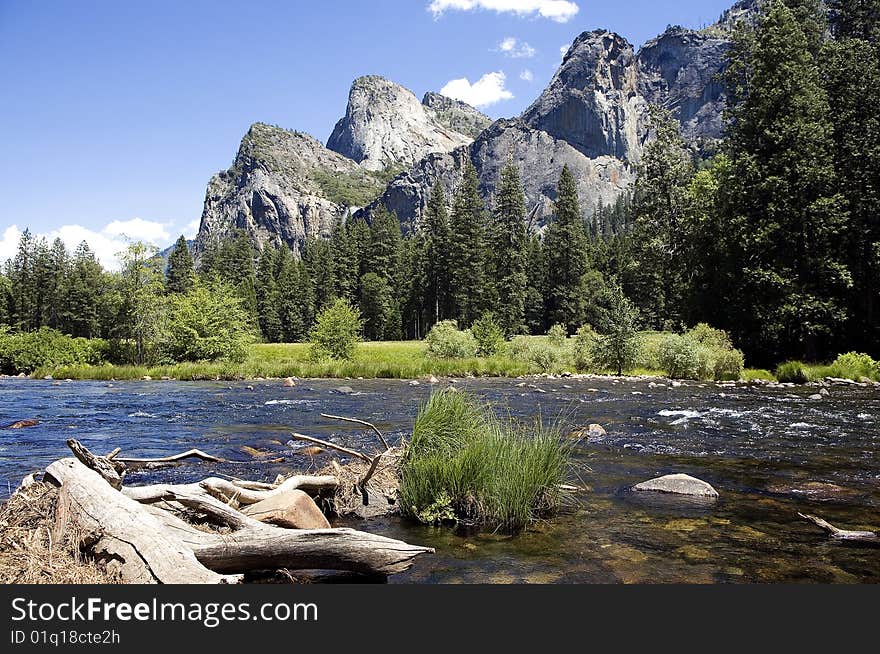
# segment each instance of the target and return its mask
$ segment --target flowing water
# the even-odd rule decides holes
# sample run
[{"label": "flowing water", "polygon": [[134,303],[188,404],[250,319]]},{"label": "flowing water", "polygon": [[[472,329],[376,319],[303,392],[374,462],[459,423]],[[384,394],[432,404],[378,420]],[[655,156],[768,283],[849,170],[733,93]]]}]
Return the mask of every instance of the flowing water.
[{"label": "flowing water", "polygon": [[[813,388],[722,387],[714,384],[661,385],[604,379],[540,380],[474,379],[458,381],[458,387],[486,398],[499,412],[525,418],[562,416],[573,427],[599,422],[608,434],[577,443],[578,486],[587,487],[561,515],[516,536],[410,524],[395,518],[346,524],[436,548],[438,553],[420,558],[411,570],[390,579],[393,583],[880,582],[880,548],[837,544],[797,513],[814,513],[843,528],[880,530],[880,390],[836,385],[823,400],[810,399]],[[301,445],[287,443],[293,430],[367,450],[376,446],[374,436],[320,419],[321,411],[374,421],[395,442],[407,434],[419,405],[432,388],[396,380],[303,381],[295,388],[283,388],[279,381],[228,383],[147,382],[62,382],[0,379],[0,426],[21,419],[39,419],[38,427],[0,431],[0,482],[5,495],[27,474],[68,453],[64,441],[72,436],[99,453],[120,446],[128,456],[163,456],[196,447],[239,463],[217,465],[194,463],[162,471],[132,473],[128,484],[195,481],[216,472],[270,481],[278,474],[320,468],[326,460],[297,452]],[[638,482],[669,472],[686,472],[712,483],[721,494],[717,502],[707,503],[629,493],[626,489]],[[244,445],[267,453],[259,460],[241,450]]]}]

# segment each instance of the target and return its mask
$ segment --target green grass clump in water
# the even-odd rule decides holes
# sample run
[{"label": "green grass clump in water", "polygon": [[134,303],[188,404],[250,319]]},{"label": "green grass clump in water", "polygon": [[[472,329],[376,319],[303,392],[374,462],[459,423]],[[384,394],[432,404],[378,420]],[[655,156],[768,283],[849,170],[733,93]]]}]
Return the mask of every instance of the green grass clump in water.
[{"label": "green grass clump in water", "polygon": [[491,411],[467,395],[451,390],[443,390],[432,395],[417,416],[412,437],[401,465],[400,506],[404,515],[426,523],[458,520],[513,531],[521,529],[534,520],[558,509],[560,501],[558,486],[564,481],[570,458],[570,449],[556,428],[537,424],[530,430],[497,419]]}]

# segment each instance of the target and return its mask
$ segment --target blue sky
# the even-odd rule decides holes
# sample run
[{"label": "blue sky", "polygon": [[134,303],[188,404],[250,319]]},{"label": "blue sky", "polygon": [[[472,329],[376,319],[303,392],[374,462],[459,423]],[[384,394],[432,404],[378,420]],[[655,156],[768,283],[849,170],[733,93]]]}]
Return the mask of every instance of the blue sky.
[{"label": "blue sky", "polygon": [[111,0],[0,0],[0,138],[0,260],[10,255],[23,228],[74,244],[85,237],[109,265],[127,236],[165,246],[183,232],[192,235],[200,215],[206,184],[212,174],[229,166],[250,123],[261,121],[308,132],[324,142],[344,112],[351,80],[363,74],[379,74],[407,86],[420,97],[426,91],[444,89],[485,105],[481,108],[492,117],[516,116],[539,95],[561,61],[560,50],[583,31],[603,27],[619,32],[637,46],[674,24],[696,27],[713,22],[734,0],[625,1],[563,0],[249,0],[153,0],[146,2]]}]

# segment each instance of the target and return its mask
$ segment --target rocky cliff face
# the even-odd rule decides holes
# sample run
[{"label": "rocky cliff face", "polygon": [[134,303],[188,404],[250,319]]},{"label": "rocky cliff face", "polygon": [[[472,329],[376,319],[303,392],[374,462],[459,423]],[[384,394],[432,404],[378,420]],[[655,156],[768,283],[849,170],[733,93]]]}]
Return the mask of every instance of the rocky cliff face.
[{"label": "rocky cliff face", "polygon": [[327,143],[328,148],[356,162],[367,170],[379,171],[391,166],[410,166],[429,154],[451,151],[470,142],[472,137],[459,133],[437,118],[434,111],[420,102],[413,93],[399,85],[377,76],[369,76],[356,79],[351,88],[346,115],[336,125]]},{"label": "rocky cliff face", "polygon": [[722,116],[725,106],[724,86],[719,77],[725,68],[730,41],[725,37],[706,34],[673,26],[660,36],[646,43],[638,54],[638,90],[648,103],[658,105],[670,110],[682,125],[682,133],[686,140],[695,143],[708,139],[717,139],[722,136],[724,125]]},{"label": "rocky cliff face", "polygon": [[[196,250],[211,238],[244,228],[260,243],[287,243],[298,250],[305,238],[327,233],[334,220],[351,208],[362,207],[367,218],[380,202],[397,213],[406,230],[415,228],[421,220],[432,186],[439,180],[451,196],[460,179],[462,161],[468,156],[477,168],[484,197],[491,206],[501,167],[510,159],[520,166],[532,223],[540,227],[552,213],[555,187],[564,164],[570,167],[578,180],[583,213],[588,218],[599,204],[610,204],[630,185],[647,137],[646,118],[650,103],[666,107],[681,121],[683,134],[697,149],[722,135],[725,98],[719,75],[724,70],[732,32],[739,21],[755,21],[767,0],[740,0],[713,25],[698,32],[674,26],[636,52],[624,38],[604,30],[585,32],[575,40],[547,89],[518,120],[503,120],[490,125],[490,119],[464,103],[429,92],[421,103],[409,90],[380,77],[362,77],[352,84],[346,115],[336,126],[326,148],[309,136],[258,124],[253,126],[243,141],[232,169],[214,177],[209,185]],[[386,185],[388,172],[400,168],[406,170]]]},{"label": "rocky cliff face", "polygon": [[501,170],[511,160],[521,171],[529,219],[533,228],[540,228],[552,213],[559,176],[564,165],[568,165],[576,178],[584,217],[590,217],[599,204],[611,204],[633,180],[632,168],[615,157],[604,156],[591,159],[569,144],[543,131],[532,128],[520,120],[500,120],[482,133],[473,144],[450,153],[430,155],[392,181],[382,196],[363,212],[366,216],[381,203],[397,214],[406,231],[417,229],[425,212],[432,188],[439,180],[450,199],[460,181],[463,161],[468,156],[476,168],[482,193],[490,208],[493,203],[493,194],[500,182]]},{"label": "rocky cliff face", "polygon": [[258,123],[253,125],[243,139],[232,167],[214,176],[209,182],[195,251],[200,252],[213,239],[227,236],[238,230],[246,230],[258,245],[287,243],[298,252],[306,238],[329,234],[333,222],[347,211],[346,195],[354,190],[364,194],[366,201],[376,196],[382,188],[378,179],[352,161],[328,149],[309,135]]},{"label": "rocky cliff face", "polygon": [[645,102],[638,92],[638,68],[632,46],[619,35],[603,30],[582,33],[574,42],[548,87],[536,102],[524,112],[522,119],[528,125],[567,142],[588,157],[611,156],[632,161],[638,160],[641,150],[642,126]]},{"label": "rocky cliff face", "polygon": [[425,94],[422,103],[425,107],[432,111],[435,118],[439,123],[449,129],[474,139],[492,124],[493,120],[473,107],[459,100],[452,99],[437,93],[430,92]]}]

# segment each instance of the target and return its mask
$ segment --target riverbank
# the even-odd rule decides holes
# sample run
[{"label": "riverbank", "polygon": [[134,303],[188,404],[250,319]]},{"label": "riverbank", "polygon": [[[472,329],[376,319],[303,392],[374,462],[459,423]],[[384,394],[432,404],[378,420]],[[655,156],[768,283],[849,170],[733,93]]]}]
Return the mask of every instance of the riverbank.
[{"label": "riverbank", "polygon": [[[506,353],[490,357],[443,359],[428,357],[424,343],[420,341],[366,342],[359,345],[354,357],[347,361],[326,360],[318,361],[311,360],[309,345],[304,343],[276,344],[258,344],[251,346],[248,357],[242,364],[225,361],[188,363],[155,366],[105,365],[82,365],[38,368],[31,377],[41,379],[48,376],[58,379],[111,381],[151,379],[156,380],[206,381],[220,380],[229,381],[295,377],[318,379],[417,379],[427,377],[518,377],[545,373],[556,374],[576,371],[574,362],[564,353],[548,366],[542,367],[531,361],[516,358]],[[646,360],[638,362],[630,375],[648,377],[664,377],[666,373]],[[768,370],[745,369],[742,381],[762,380],[775,381],[775,376]],[[533,337],[536,342],[547,337]]]}]

